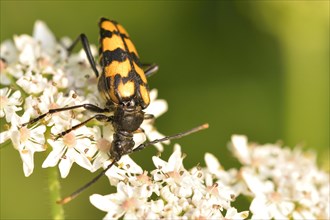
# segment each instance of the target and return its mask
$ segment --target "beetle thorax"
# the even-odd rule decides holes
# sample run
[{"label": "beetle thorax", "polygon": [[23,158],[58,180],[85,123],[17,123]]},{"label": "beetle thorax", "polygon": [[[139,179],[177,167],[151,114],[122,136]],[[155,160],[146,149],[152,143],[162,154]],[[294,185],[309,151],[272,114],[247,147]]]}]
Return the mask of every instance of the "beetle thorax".
[{"label": "beetle thorax", "polygon": [[114,125],[115,132],[122,131],[128,132],[130,133],[135,131],[139,128],[142,123],[144,119],[144,113],[141,109],[141,107],[137,106],[131,107],[129,108],[125,106],[120,106],[115,109],[114,114],[113,127]]}]

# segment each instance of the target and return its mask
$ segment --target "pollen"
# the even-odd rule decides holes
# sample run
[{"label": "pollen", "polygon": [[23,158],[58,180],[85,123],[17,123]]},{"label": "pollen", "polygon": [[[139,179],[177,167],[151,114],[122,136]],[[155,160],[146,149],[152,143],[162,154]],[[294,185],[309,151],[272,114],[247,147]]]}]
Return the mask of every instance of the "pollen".
[{"label": "pollen", "polygon": [[22,152],[20,153],[26,154],[30,151],[28,149],[24,149],[20,151]]},{"label": "pollen", "polygon": [[0,96],[0,109],[3,109],[6,105],[7,107],[8,102],[8,98],[5,96]]},{"label": "pollen", "polygon": [[63,137],[63,140],[64,144],[68,147],[75,147],[77,142],[76,139],[76,137],[74,133],[72,132],[71,132],[67,134]]},{"label": "pollen", "polygon": [[59,108],[59,105],[53,102],[51,103],[50,103],[48,107],[50,108],[48,109],[54,109]]},{"label": "pollen", "polygon": [[180,183],[182,179],[180,173],[176,171],[172,171],[167,173],[169,177],[173,178],[173,179],[176,183]]},{"label": "pollen", "polygon": [[103,152],[108,152],[110,150],[111,146],[111,142],[104,138],[100,138],[99,140],[98,138],[96,145],[99,150]]},{"label": "pollen", "polygon": [[150,177],[148,176],[148,172],[146,171],[144,171],[143,174],[137,176],[137,180],[141,183],[146,184],[151,184]]},{"label": "pollen", "polygon": [[126,211],[133,211],[138,207],[138,203],[136,199],[133,197],[131,198],[129,198],[124,201],[121,206],[123,210],[124,209]]},{"label": "pollen", "polygon": [[218,184],[216,183],[211,186],[209,186],[208,185],[207,190],[210,194],[214,196],[219,197]]},{"label": "pollen", "polygon": [[20,128],[20,141],[21,143],[25,143],[30,137],[30,131],[27,127],[24,127]]},{"label": "pollen", "polygon": [[7,66],[6,62],[4,62],[1,58],[0,61],[0,75],[1,73]]}]

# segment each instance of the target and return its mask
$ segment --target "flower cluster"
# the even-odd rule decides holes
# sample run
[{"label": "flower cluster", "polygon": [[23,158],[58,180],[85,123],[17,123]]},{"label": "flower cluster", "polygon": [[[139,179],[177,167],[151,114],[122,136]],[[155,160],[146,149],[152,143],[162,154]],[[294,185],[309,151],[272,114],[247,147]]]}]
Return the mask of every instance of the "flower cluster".
[{"label": "flower cluster", "polygon": [[[63,38],[58,41],[46,25],[38,20],[35,24],[32,36],[27,35],[15,36],[13,40],[6,40],[1,45],[0,78],[0,117],[1,123],[0,144],[11,141],[14,148],[19,152],[23,162],[23,168],[25,176],[31,175],[34,168],[34,152],[45,152],[48,147],[53,148],[42,165],[42,168],[58,166],[63,179],[67,176],[73,163],[93,172],[102,167],[104,163],[109,159],[108,152],[112,138],[113,130],[110,124],[102,125],[93,121],[57,139],[53,137],[91,117],[89,113],[80,108],[69,111],[63,111],[51,114],[38,122],[27,126],[21,126],[30,120],[48,112],[48,110],[88,103],[104,107],[104,100],[99,99],[97,88],[97,80],[82,49],[77,53],[68,54],[67,49],[72,42],[69,38]],[[156,100],[157,90],[150,91],[151,105],[146,109],[146,113],[155,115],[157,118],[167,110],[167,103],[163,100]],[[145,130],[148,138],[159,138],[164,137],[152,126],[152,120],[145,120],[141,127]],[[141,133],[133,136],[137,145],[146,140],[145,135]],[[96,55],[96,46],[91,46],[93,55]],[[158,150],[162,151],[162,144],[157,144]]]},{"label": "flower cluster", "polygon": [[273,144],[260,145],[254,144],[248,144],[246,136],[233,135],[232,139],[231,148],[234,154],[243,165],[240,171],[242,180],[247,185],[249,192],[242,192],[253,199],[249,210],[253,213],[252,219],[330,219],[330,203],[329,199],[330,191],[329,174],[319,170],[316,164],[316,156],[311,152],[304,152],[299,148],[292,149],[284,148],[279,145]]},{"label": "flower cluster", "polygon": [[115,167],[111,168],[106,174],[109,177],[111,184],[117,187],[117,192],[112,194],[103,196],[96,194],[89,197],[92,204],[101,210],[107,212],[105,219],[116,219],[122,217],[125,219],[219,219],[244,219],[248,217],[249,211],[237,212],[237,209],[231,206],[231,202],[235,200],[237,193],[233,188],[230,183],[226,181],[229,178],[219,178],[232,175],[220,168],[220,165],[213,155],[207,154],[205,158],[208,168],[203,169],[198,166],[188,170],[183,166],[183,156],[179,145],[175,145],[173,153],[167,162],[155,156],[151,158],[156,168],[149,173],[144,171],[127,156],[122,161],[121,168]]}]

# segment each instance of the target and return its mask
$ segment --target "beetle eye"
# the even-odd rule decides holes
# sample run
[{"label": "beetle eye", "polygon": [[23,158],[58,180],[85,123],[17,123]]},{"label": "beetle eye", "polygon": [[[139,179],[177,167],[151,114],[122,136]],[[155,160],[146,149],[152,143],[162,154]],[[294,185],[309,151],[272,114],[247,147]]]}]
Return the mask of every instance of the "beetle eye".
[{"label": "beetle eye", "polygon": [[125,102],[123,103],[125,107],[134,107],[135,105],[135,104],[134,100],[129,100],[131,101]]},{"label": "beetle eye", "polygon": [[136,106],[135,105],[135,103],[133,99],[128,102],[128,107]]}]

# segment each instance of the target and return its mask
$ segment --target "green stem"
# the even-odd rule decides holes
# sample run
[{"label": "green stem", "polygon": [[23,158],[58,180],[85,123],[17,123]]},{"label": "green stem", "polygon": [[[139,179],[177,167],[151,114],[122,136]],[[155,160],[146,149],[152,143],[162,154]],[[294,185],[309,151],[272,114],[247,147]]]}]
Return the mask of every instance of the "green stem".
[{"label": "green stem", "polygon": [[56,167],[50,167],[52,168],[47,168],[48,172],[48,182],[49,190],[51,205],[51,213],[52,219],[57,220],[63,220],[64,218],[64,210],[62,205],[59,205],[55,202],[61,199],[60,190],[60,185],[58,171]]}]

